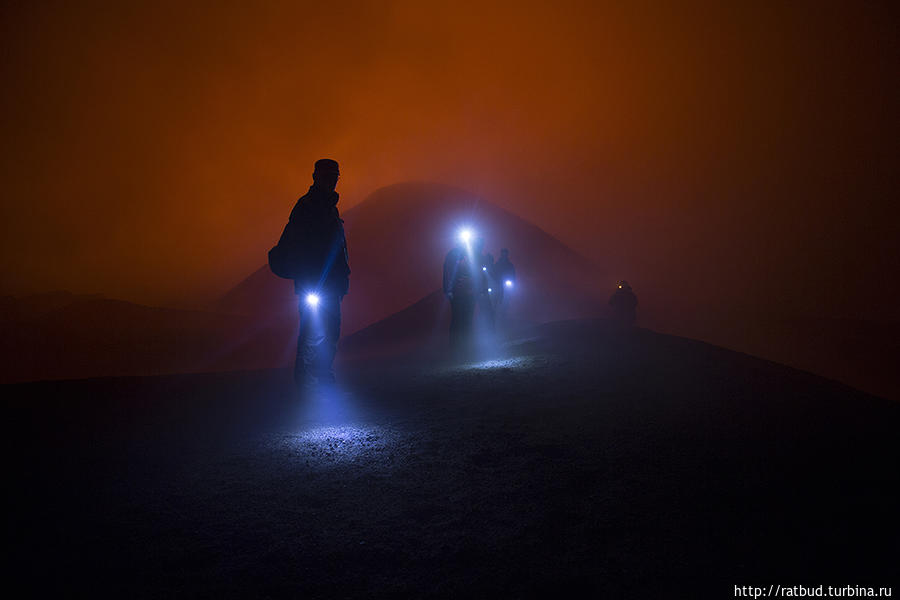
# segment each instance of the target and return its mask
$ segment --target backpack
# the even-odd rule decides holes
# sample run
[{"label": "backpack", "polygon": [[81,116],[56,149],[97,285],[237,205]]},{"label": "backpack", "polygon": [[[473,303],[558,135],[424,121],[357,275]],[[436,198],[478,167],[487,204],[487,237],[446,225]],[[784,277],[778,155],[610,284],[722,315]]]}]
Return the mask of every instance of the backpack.
[{"label": "backpack", "polygon": [[[271,270],[276,276],[287,279],[298,280],[322,284],[329,274],[337,256],[336,251],[346,252],[345,247],[335,245],[343,241],[343,228],[339,225],[335,233],[336,237],[332,239],[313,223],[311,225],[301,206],[299,214],[292,214],[277,244],[268,252],[268,263]],[[346,253],[341,263],[347,271],[338,273],[345,278],[349,273],[346,263]]]},{"label": "backpack", "polygon": [[288,279],[295,279],[297,276],[295,265],[297,262],[291,259],[291,254],[285,246],[280,242],[268,252],[268,263],[271,271],[278,277]]},{"label": "backpack", "polygon": [[295,280],[300,279],[308,274],[309,250],[303,242],[304,236],[302,232],[297,230],[297,224],[289,221],[286,225],[278,242],[268,253],[268,263],[271,270],[278,277]]}]

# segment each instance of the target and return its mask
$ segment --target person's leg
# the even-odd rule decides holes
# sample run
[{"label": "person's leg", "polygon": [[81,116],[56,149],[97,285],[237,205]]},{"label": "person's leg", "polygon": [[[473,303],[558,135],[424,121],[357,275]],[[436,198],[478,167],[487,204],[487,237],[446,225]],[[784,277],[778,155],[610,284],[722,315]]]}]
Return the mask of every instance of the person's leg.
[{"label": "person's leg", "polygon": [[498,332],[505,334],[507,329],[506,316],[508,301],[502,294],[495,307],[495,326]]},{"label": "person's leg", "polygon": [[463,344],[469,345],[473,339],[474,329],[474,316],[476,303],[474,296],[468,294],[460,296],[460,336]]},{"label": "person's leg", "polygon": [[483,314],[482,320],[489,333],[493,332],[495,328],[495,317],[494,306],[490,295],[484,295],[480,301],[480,310]]},{"label": "person's leg", "polygon": [[455,348],[459,347],[461,339],[462,323],[461,303],[458,297],[454,296],[450,301],[451,311],[451,315],[449,331],[449,339],[451,347]]},{"label": "person's leg", "polygon": [[335,357],[340,336],[341,322],[341,296],[336,296],[324,297],[320,305],[321,335],[317,340],[317,370],[316,374],[321,382],[334,382],[333,362]]},{"label": "person's leg", "polygon": [[297,385],[304,385],[308,383],[312,374],[311,369],[314,360],[315,352],[315,348],[310,343],[310,337],[312,336],[313,316],[307,304],[301,299],[299,307],[299,325],[297,345],[297,352],[295,360],[294,373],[294,380]]}]

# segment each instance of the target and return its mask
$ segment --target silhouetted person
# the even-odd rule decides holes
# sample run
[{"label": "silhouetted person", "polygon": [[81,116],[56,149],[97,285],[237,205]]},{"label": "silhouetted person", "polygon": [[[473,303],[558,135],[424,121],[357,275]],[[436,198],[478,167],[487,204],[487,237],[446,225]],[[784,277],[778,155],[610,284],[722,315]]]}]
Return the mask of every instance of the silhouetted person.
[{"label": "silhouetted person", "polygon": [[485,240],[480,237],[475,240],[473,248],[473,262],[478,268],[479,274],[477,296],[478,314],[481,324],[489,332],[493,332],[495,328],[495,316],[493,295],[498,291],[494,276],[494,258],[492,254],[484,252]]},{"label": "silhouetted person", "polygon": [[482,253],[484,243],[483,239],[478,239],[472,246],[460,244],[449,251],[445,259],[443,269],[443,290],[451,305],[450,340],[452,346],[458,349],[470,342],[473,329],[475,308],[487,293],[487,275],[484,270],[486,257]]},{"label": "silhouetted person", "polygon": [[503,248],[499,259],[494,266],[494,278],[499,289],[497,293],[495,301],[497,305],[501,305],[506,292],[510,290],[515,285],[516,277],[514,266],[509,259],[509,249]]},{"label": "silhouetted person", "polygon": [[509,259],[509,250],[506,248],[502,248],[500,258],[493,266],[493,291],[492,296],[496,326],[501,329],[505,329],[507,325],[507,315],[509,307],[508,295],[512,293],[516,278],[515,269]]},{"label": "silhouetted person", "polygon": [[270,265],[277,275],[293,279],[295,292],[299,297],[300,322],[294,376],[296,383],[303,388],[319,383],[330,383],[334,381],[332,365],[340,335],[342,297],[348,293],[350,271],[343,223],[336,206],[339,196],[335,189],[339,176],[339,163],[330,159],[322,159],[315,162],[312,187],[297,202],[277,246],[272,252],[279,250],[275,260],[270,252]]},{"label": "silhouetted person", "polygon": [[634,326],[636,319],[636,308],[638,304],[637,298],[628,282],[623,280],[618,284],[617,288],[610,298],[609,304],[612,309],[612,314],[613,318],[618,324],[629,327]]},{"label": "silhouetted person", "polygon": [[456,349],[461,348],[468,340],[471,333],[474,316],[475,302],[475,283],[467,250],[463,245],[458,245],[449,251],[445,259],[443,269],[443,291],[451,304],[450,339],[451,346]]}]

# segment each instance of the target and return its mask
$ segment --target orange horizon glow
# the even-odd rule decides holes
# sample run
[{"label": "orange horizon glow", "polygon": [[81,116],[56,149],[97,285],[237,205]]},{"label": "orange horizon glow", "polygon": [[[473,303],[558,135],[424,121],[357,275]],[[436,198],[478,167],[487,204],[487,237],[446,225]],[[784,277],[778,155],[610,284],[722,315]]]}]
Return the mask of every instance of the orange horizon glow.
[{"label": "orange horizon glow", "polygon": [[[693,300],[753,307],[776,302],[790,311],[899,319],[896,234],[897,44],[893,18],[876,5],[738,6],[711,2],[649,8],[626,3],[421,3],[380,2],[241,5],[161,3],[117,5],[4,6],[3,214],[2,294],[60,289],[100,293],[150,304],[199,301],[219,295],[264,263],[295,200],[307,190],[314,160],[328,155],[341,162],[340,208],[346,212],[378,187],[406,180],[428,180],[459,186],[533,222],[614,273],[624,274],[640,294],[642,284]],[[890,289],[862,302],[848,281],[876,281]],[[771,281],[783,284],[773,300]]]}]

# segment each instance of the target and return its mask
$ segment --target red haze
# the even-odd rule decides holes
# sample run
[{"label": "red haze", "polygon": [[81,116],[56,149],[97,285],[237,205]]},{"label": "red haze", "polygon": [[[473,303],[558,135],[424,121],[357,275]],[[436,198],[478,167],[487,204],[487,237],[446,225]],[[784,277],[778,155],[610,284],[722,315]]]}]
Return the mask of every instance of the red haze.
[{"label": "red haze", "polygon": [[330,155],[342,161],[342,206],[347,210],[380,186],[404,180],[433,180],[463,187],[529,219],[635,286],[691,301],[745,308],[764,306],[802,314],[899,319],[896,215],[898,116],[896,18],[888,4],[821,2],[780,6],[703,2],[670,7],[557,2],[489,4],[400,2],[282,3],[87,3],[5,3],[2,9],[3,181],[2,293],[17,293],[62,288],[154,303],[196,301],[220,294],[262,264],[296,198],[305,191],[314,159]]}]

